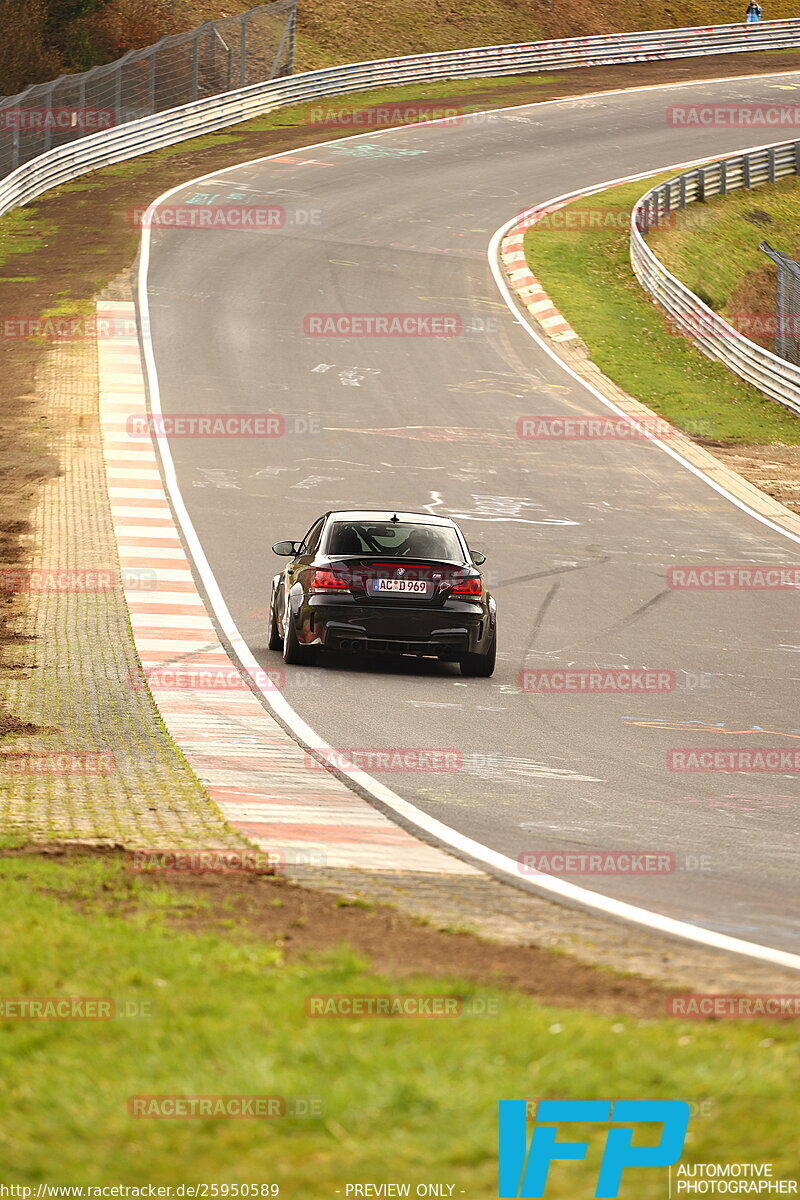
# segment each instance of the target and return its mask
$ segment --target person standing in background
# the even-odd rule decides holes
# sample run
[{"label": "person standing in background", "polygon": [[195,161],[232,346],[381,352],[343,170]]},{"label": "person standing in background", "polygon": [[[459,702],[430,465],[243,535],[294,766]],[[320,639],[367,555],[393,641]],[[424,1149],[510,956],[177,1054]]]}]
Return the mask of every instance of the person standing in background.
[{"label": "person standing in background", "polygon": [[749,0],[745,18],[746,23],[751,24],[759,23],[761,19],[763,8],[754,0]]}]

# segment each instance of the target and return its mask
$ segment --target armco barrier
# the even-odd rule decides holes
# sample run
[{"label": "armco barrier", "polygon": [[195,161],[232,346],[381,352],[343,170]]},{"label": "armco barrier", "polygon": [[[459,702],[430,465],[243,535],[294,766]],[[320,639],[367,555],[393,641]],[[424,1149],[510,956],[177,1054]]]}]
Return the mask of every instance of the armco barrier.
[{"label": "armco barrier", "polygon": [[668,313],[678,329],[693,339],[707,355],[722,362],[732,371],[774,400],[800,415],[800,368],[748,339],[706,305],[685,285],[667,270],[647,243],[644,235],[670,213],[691,203],[726,194],[730,191],[774,182],[780,178],[800,174],[800,142],[795,141],[767,147],[725,158],[685,172],[650,190],[636,203],[631,216],[630,254],[633,269],[639,282]]},{"label": "armco barrier", "polygon": [[241,87],[292,74],[297,0],[270,0],[247,11],[208,22],[190,31],[161,38],[156,44],[128,51],[123,57],[81,73],[64,75],[54,80],[31,85],[15,96],[0,97],[0,178],[48,150],[68,144],[99,129],[113,127],[188,103],[228,92],[235,86]]},{"label": "armco barrier", "polygon": [[792,48],[800,44],[800,18],[748,26],[741,23],[700,28],[635,32],[534,43],[477,48],[344,65],[269,81],[201,100],[83,137],[77,141],[45,152],[0,180],[0,215],[54,187],[98,168],[235,124],[290,104],[304,103],[335,95],[387,86],[452,79],[520,74],[530,72],[760,50]]}]

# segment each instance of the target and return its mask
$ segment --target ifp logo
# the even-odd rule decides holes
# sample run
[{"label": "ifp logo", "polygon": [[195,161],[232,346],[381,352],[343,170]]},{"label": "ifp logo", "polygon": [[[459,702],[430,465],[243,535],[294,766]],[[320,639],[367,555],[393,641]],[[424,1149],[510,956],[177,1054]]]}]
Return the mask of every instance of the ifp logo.
[{"label": "ifp logo", "polygon": [[[580,1160],[586,1157],[588,1143],[584,1141],[557,1141],[558,1126],[563,1123],[611,1123],[613,1127],[608,1130],[595,1192],[595,1198],[617,1198],[624,1170],[628,1167],[666,1167],[677,1162],[682,1153],[690,1114],[690,1105],[684,1101],[619,1100],[613,1103],[605,1100],[543,1100],[537,1104],[535,1125],[529,1146],[527,1140],[527,1102],[523,1100],[499,1101],[499,1197],[503,1200],[544,1197],[551,1162],[558,1160]],[[660,1124],[662,1128],[657,1144],[633,1145],[634,1123]]]}]

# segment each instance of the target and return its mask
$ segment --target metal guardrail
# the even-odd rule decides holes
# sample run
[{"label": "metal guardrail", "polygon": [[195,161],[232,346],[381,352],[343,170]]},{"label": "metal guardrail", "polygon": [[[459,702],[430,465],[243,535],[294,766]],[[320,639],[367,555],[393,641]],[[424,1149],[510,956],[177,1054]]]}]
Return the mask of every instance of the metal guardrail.
[{"label": "metal guardrail", "polygon": [[30,86],[16,96],[0,98],[0,177],[47,151],[95,131],[172,109],[181,104],[229,92],[234,87],[257,83],[292,73],[297,0],[273,0],[235,16],[207,22],[192,31],[164,37],[155,44],[129,52],[120,59],[79,74],[64,75],[55,80]]},{"label": "metal guardrail", "polygon": [[800,368],[750,340],[705,304],[684,284],[667,270],[644,239],[644,234],[664,221],[669,214],[690,204],[743,188],[750,188],[800,173],[800,140],[762,148],[743,154],[730,156],[680,174],[647,192],[635,205],[631,218],[630,254],[633,270],[640,283],[666,311],[678,332],[693,339],[706,355],[720,361],[732,371],[768,396],[800,415]]},{"label": "metal guardrail", "polygon": [[0,214],[84,173],[238,123],[287,105],[315,101],[325,97],[386,86],[486,76],[497,76],[598,65],[794,47],[800,44],[800,18],[756,25],[735,24],[699,28],[637,32],[514,45],[485,47],[350,64],[261,83],[185,105],[86,136],[67,145],[48,150],[0,180]]}]

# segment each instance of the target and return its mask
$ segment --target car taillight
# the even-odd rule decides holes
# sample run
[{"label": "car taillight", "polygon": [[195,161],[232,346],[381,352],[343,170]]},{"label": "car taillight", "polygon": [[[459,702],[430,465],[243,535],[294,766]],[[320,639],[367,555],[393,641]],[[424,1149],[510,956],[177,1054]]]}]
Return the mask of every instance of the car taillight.
[{"label": "car taillight", "polygon": [[329,570],[318,570],[314,571],[309,590],[312,592],[350,592],[349,582],[334,572]]},{"label": "car taillight", "polygon": [[482,583],[480,578],[472,577],[464,580],[453,587],[451,595],[472,599],[482,599]]}]

